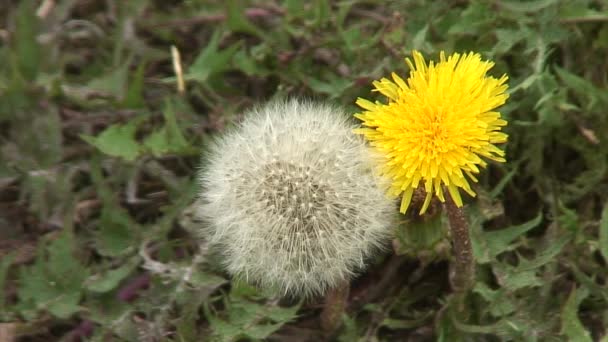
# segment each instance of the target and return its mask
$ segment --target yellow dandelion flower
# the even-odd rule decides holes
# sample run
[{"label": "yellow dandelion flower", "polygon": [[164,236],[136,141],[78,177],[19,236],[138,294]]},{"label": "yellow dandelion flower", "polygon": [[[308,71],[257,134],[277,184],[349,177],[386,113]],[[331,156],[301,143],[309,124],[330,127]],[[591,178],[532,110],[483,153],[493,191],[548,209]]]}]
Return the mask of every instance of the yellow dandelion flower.
[{"label": "yellow dandelion flower", "polygon": [[506,142],[508,136],[500,131],[507,123],[495,109],[508,99],[506,80],[509,78],[505,75],[497,79],[486,75],[495,63],[481,60],[479,53],[454,54],[446,58],[445,53],[441,51],[439,63],[426,62],[421,53],[413,51],[413,62],[407,57],[406,62],[410,68],[410,75],[406,82],[396,74],[392,72],[392,81],[385,78],[374,82],[375,90],[388,97],[388,103],[373,102],[360,98],[356,102],[364,111],[354,116],[363,121],[363,127],[354,131],[363,135],[386,159],[380,170],[383,175],[391,180],[390,194],[394,196],[402,195],[400,211],[405,213],[409,205],[414,191],[422,181],[427,196],[419,214],[425,213],[434,193],[444,203],[444,186],[456,204],[461,208],[462,204],[459,188],[471,195],[475,196],[466,177],[476,183],[475,174],[479,173],[479,168],[488,165],[481,157],[504,163],[505,152],[493,145]]}]

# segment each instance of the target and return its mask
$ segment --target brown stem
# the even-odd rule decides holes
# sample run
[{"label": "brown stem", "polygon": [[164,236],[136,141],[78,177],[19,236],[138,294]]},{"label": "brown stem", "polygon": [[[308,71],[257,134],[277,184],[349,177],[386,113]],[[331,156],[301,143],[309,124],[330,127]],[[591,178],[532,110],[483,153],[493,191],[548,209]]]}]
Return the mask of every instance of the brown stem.
[{"label": "brown stem", "polygon": [[321,326],[326,336],[331,336],[337,331],[341,324],[342,316],[345,311],[350,290],[350,283],[347,282],[331,290],[326,294],[324,307],[320,317],[321,321]]},{"label": "brown stem", "polygon": [[457,207],[450,195],[446,196],[445,206],[449,221],[453,250],[453,260],[450,266],[450,282],[454,291],[458,293],[464,293],[474,285],[475,277],[475,265],[473,257],[471,242],[468,229],[468,225],[463,210]]}]

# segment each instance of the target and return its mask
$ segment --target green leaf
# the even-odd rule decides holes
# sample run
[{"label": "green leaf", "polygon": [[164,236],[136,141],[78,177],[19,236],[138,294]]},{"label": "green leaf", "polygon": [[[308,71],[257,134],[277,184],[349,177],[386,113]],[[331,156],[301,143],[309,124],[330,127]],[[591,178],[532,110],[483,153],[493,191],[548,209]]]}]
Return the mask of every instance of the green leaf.
[{"label": "green leaf", "polygon": [[219,48],[220,37],[221,35],[220,30],[216,30],[213,34],[210,40],[189,68],[184,77],[187,80],[192,80],[204,83],[212,76],[220,74],[232,68],[231,61],[233,57],[242,45],[238,42],[220,51]]},{"label": "green leaf", "polygon": [[493,189],[489,192],[490,197],[494,199],[501,194],[504,188],[511,180],[517,173],[519,169],[517,165],[503,177],[500,180]]},{"label": "green leaf", "polygon": [[340,98],[346,90],[350,88],[353,84],[353,82],[347,78],[339,77],[333,75],[326,81],[320,80],[313,77],[307,77],[306,81],[309,87],[318,93],[326,94],[330,95],[330,99]]},{"label": "green leaf", "polygon": [[132,79],[128,86],[124,99],[122,103],[122,107],[127,108],[141,108],[145,106],[145,102],[143,96],[144,80],[146,63],[141,62],[133,74]]},{"label": "green leaf", "polygon": [[36,2],[29,0],[21,2],[18,8],[16,17],[17,27],[14,38],[15,46],[15,58],[21,75],[27,80],[35,80],[38,74],[43,55],[40,46],[37,41],[38,27],[38,19],[35,14]]},{"label": "green leaf", "polygon": [[331,10],[330,3],[326,0],[314,0],[315,4],[312,7],[314,14],[314,21],[313,25],[316,27],[323,27],[329,21],[330,17]]},{"label": "green leaf", "polygon": [[303,3],[299,0],[287,0],[285,1],[285,5],[287,12],[287,14],[292,17],[297,17],[301,16],[304,12],[304,3]]},{"label": "green leaf", "polygon": [[135,119],[124,125],[117,124],[109,127],[96,137],[85,135],[81,135],[81,138],[98,149],[105,154],[116,157],[120,157],[128,161],[133,161],[140,155],[140,146],[135,137],[136,130],[138,125],[141,120]]},{"label": "green leaf", "polygon": [[[5,289],[5,284],[8,271],[14,259],[14,254],[8,254],[0,259],[0,290]],[[6,300],[4,293],[0,294],[0,313],[3,312],[6,304],[5,300]],[[0,320],[3,319],[1,313],[0,315]]]},{"label": "green leaf", "polygon": [[601,216],[599,230],[599,249],[605,261],[608,262],[608,201],[604,206]]},{"label": "green leaf", "polygon": [[343,327],[338,338],[338,342],[348,342],[357,341],[359,338],[359,334],[356,320],[350,317],[346,314],[342,315]]},{"label": "green leaf", "polygon": [[234,56],[233,60],[235,67],[239,69],[246,74],[250,76],[265,76],[269,74],[269,72],[264,66],[259,63],[243,49],[239,49]]},{"label": "green leaf", "polygon": [[599,297],[603,298],[605,302],[608,302],[608,288],[600,284],[595,280],[596,276],[590,277],[580,270],[576,264],[571,262],[567,262],[568,267],[571,268],[578,283],[585,287],[592,294]]},{"label": "green leaf", "polygon": [[410,320],[400,319],[386,318],[382,321],[381,325],[390,329],[396,330],[399,329],[411,329],[416,328],[421,326],[431,318],[433,314],[433,311],[428,311],[427,313],[419,318]]},{"label": "green leaf", "polygon": [[229,0],[226,2],[227,8],[226,7],[227,17],[227,24],[229,29],[235,32],[239,32],[251,34],[259,37],[260,38],[264,39],[264,33],[250,22],[246,16],[244,12],[244,7],[241,2],[234,0]]},{"label": "green leaf", "polygon": [[86,280],[85,285],[86,289],[92,292],[102,293],[111,291],[117,287],[121,281],[131,274],[134,269],[139,265],[140,261],[139,257],[133,257],[116,269],[107,271],[101,274],[97,274],[93,275]]},{"label": "green leaf", "polygon": [[561,315],[561,333],[567,337],[569,341],[584,342],[591,342],[592,339],[589,333],[582,324],[578,316],[578,309],[580,304],[589,294],[588,290],[584,288],[578,288],[580,289],[573,288],[563,309]]}]

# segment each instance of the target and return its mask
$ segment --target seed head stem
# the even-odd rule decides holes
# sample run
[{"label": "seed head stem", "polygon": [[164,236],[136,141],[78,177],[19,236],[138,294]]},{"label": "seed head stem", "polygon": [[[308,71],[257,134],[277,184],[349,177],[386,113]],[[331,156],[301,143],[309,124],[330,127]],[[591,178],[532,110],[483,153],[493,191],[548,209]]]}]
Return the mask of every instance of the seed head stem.
[{"label": "seed head stem", "polygon": [[330,337],[337,331],[341,324],[342,316],[346,309],[350,288],[350,283],[344,281],[344,283],[328,291],[326,295],[323,310],[320,317],[321,321],[321,326],[325,335]]}]

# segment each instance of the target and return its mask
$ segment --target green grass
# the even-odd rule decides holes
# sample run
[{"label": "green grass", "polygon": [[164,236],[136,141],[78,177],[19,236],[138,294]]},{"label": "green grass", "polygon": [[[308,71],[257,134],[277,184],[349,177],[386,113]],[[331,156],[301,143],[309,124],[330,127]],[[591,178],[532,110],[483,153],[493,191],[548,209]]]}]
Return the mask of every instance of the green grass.
[{"label": "green grass", "polygon": [[[204,146],[252,105],[275,97],[302,96],[336,102],[354,113],[357,96],[372,98],[370,82],[394,71],[405,76],[408,70],[403,60],[416,48],[434,59],[442,49],[449,53],[473,50],[496,62],[492,75],[509,74],[510,101],[500,110],[508,122],[507,164],[493,164],[481,175],[477,198],[466,201],[477,267],[477,283],[463,304],[456,301],[448,285],[449,237],[442,217],[422,221],[411,215],[396,230],[395,252],[379,256],[371,270],[355,280],[338,340],[441,340],[608,341],[608,3],[602,0],[464,1],[310,1],[206,1],[202,0],[60,1],[41,17],[36,15],[42,1],[10,0],[0,3],[0,291],[0,334],[36,341],[88,336],[91,341],[197,340],[288,340],[296,336],[318,341],[319,299],[299,303],[231,281],[220,267],[218,258],[193,238],[200,224],[191,217],[197,190],[195,175]],[[169,47],[176,46],[181,55],[187,91],[178,93]]]}]

